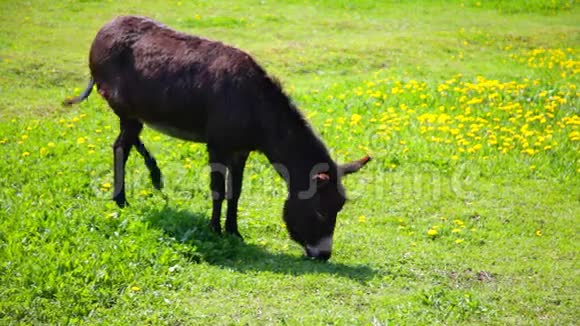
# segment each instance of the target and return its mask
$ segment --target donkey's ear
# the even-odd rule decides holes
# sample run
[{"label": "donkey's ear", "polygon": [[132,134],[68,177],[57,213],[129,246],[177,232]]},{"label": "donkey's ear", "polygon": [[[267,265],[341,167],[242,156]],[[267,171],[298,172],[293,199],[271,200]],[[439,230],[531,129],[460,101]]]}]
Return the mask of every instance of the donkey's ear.
[{"label": "donkey's ear", "polygon": [[330,179],[330,175],[328,173],[322,172],[313,176],[312,179],[316,181],[317,185],[319,188],[327,184]]},{"label": "donkey's ear", "polygon": [[348,163],[340,165],[339,167],[339,171],[341,175],[347,175],[358,171],[359,170],[371,160],[370,156],[367,155],[361,159]]}]

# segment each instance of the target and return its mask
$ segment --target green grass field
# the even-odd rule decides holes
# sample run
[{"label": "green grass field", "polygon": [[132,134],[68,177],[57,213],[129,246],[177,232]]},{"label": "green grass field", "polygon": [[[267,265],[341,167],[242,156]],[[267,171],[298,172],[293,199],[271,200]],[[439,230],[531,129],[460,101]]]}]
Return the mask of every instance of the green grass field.
[{"label": "green grass field", "polygon": [[[580,316],[580,278],[578,266],[580,211],[580,12],[574,0],[465,1],[300,1],[44,1],[0,1],[0,179],[0,324],[207,325],[219,324],[362,325],[413,324],[576,324]],[[344,182],[350,199],[338,219],[332,260],[324,264],[303,258],[301,248],[289,239],[281,215],[286,187],[262,154],[253,153],[247,165],[240,207],[240,230],[246,241],[212,235],[208,226],[211,208],[205,146],[176,140],[146,129],[142,139],[157,158],[166,181],[163,193],[154,191],[141,158],[134,152],[127,164],[128,209],[118,209],[112,201],[112,144],[118,132],[117,119],[97,93],[77,107],[63,108],[62,99],[79,93],[88,80],[88,48],[100,25],[119,14],[148,15],[176,29],[232,44],[251,53],[270,73],[278,77],[337,159],[342,162],[371,154],[375,160]]]}]

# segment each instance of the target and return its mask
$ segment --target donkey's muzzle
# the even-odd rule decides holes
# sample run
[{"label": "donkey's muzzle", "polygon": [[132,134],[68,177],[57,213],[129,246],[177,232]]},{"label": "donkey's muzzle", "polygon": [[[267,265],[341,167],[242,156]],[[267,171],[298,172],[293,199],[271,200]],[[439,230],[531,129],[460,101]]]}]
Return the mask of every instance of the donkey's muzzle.
[{"label": "donkey's muzzle", "polygon": [[307,244],[305,247],[305,252],[308,257],[326,261],[331,257],[332,239],[331,237],[325,237],[319,241],[317,245],[312,246]]}]

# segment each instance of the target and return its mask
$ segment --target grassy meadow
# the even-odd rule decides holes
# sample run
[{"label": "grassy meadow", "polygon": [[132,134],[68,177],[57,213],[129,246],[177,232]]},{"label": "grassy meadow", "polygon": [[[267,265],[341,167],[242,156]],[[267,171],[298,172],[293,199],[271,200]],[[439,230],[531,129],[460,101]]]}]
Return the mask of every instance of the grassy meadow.
[{"label": "grassy meadow", "polygon": [[[206,325],[239,324],[337,325],[462,324],[576,324],[580,316],[580,276],[578,267],[580,211],[580,11],[574,0],[464,1],[373,1],[369,0],[205,1],[13,1],[0,1],[0,277],[0,324]],[[112,144],[118,133],[118,120],[95,91],[88,100],[72,108],[61,107],[62,99],[80,93],[88,79],[88,49],[97,30],[108,20],[120,14],[147,15],[176,29],[232,44],[252,54],[271,74],[277,76],[340,163],[370,154],[374,159],[360,172],[345,179],[349,200],[338,219],[332,258],[326,264],[304,258],[300,247],[289,239],[281,215],[286,187],[262,154],[253,153],[247,163],[238,224],[245,241],[213,235],[208,226],[211,209],[207,155],[203,145],[176,140],[146,128],[141,138],[157,159],[165,179],[164,192],[154,191],[141,158],[134,150],[127,164],[127,194],[131,207],[119,210],[112,201]]]}]

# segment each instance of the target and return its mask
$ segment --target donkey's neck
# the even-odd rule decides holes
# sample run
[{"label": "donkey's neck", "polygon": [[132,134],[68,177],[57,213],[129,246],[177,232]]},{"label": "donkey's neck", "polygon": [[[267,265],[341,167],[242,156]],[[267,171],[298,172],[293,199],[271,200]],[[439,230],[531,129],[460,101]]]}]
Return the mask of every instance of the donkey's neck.
[{"label": "donkey's neck", "polygon": [[331,158],[326,147],[297,109],[292,106],[289,111],[277,116],[275,127],[268,130],[269,145],[264,149],[264,153],[282,177],[286,180],[290,197],[296,197],[298,193],[309,190],[313,184],[312,176],[323,171],[331,176],[336,175],[336,164]]}]

